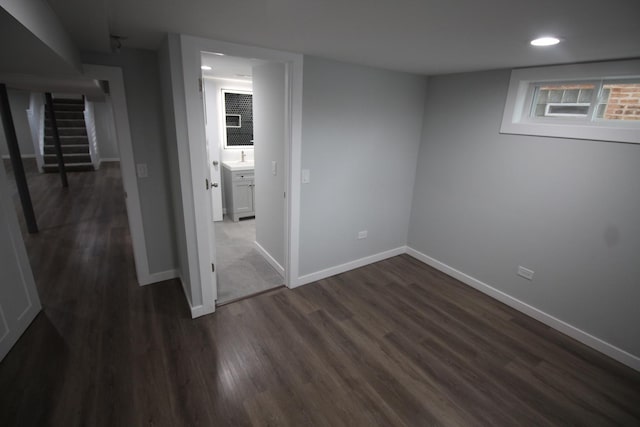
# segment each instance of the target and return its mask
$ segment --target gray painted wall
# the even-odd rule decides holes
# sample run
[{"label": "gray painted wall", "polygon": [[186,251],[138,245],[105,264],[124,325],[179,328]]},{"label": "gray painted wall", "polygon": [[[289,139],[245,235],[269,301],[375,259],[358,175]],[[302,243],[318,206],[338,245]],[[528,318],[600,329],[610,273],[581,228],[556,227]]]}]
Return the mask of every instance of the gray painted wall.
[{"label": "gray painted wall", "polygon": [[98,146],[98,152],[101,159],[119,159],[119,154],[117,146],[117,138],[112,110],[112,106],[110,100],[106,100],[102,102],[93,102],[96,130],[96,134]]},{"label": "gray painted wall", "polygon": [[[640,309],[640,173],[640,145],[592,141],[509,135],[499,135],[499,131],[510,74],[507,70],[429,78],[422,144],[420,150],[408,244],[413,248],[572,325],[640,357]],[[536,271],[531,283],[515,275],[518,264]]]},{"label": "gray painted wall", "polygon": [[[304,56],[302,143],[302,168],[311,171],[311,182],[301,186],[300,253],[300,274],[304,275],[406,245],[417,156],[420,142],[426,80],[422,77]],[[356,240],[359,230],[369,230],[368,239]]]},{"label": "gray painted wall", "polygon": [[[255,151],[255,190],[254,194],[256,218],[256,240],[283,268],[285,259],[284,248],[284,218],[285,214],[284,201],[285,182],[284,177],[285,113],[285,67],[283,63],[268,63],[253,68],[253,85],[254,93],[253,100]],[[272,161],[276,162],[276,175],[272,174]]]},{"label": "gray painted wall", "polygon": [[[34,146],[26,110],[29,108],[30,97],[30,93],[26,91],[12,89],[8,89],[7,92],[11,109],[12,116],[20,150],[22,156],[34,156]],[[9,154],[2,122],[0,120],[0,156],[8,156]]]},{"label": "gray painted wall", "polygon": [[135,162],[147,164],[149,178],[139,178],[138,182],[150,274],[176,269],[175,250],[171,212],[169,173],[165,144],[165,131],[162,113],[157,53],[151,51],[132,49],[124,49],[118,54],[82,53],[83,63],[121,67],[123,72]]},{"label": "gray painted wall", "polygon": [[178,49],[176,39],[166,39],[159,52],[158,59],[158,66],[160,73],[162,100],[162,106],[165,124],[167,158],[168,156],[172,219],[174,223],[173,233],[176,246],[176,255],[177,269],[190,305],[201,303],[201,297],[194,298],[194,294],[200,295],[200,290],[195,291],[191,285],[185,223],[180,176],[178,149],[178,138],[176,128],[176,117],[174,110],[179,104],[184,112],[184,101],[180,103],[174,99],[174,91],[181,87],[179,83],[182,77],[176,64],[172,64],[169,49],[169,42],[173,43],[173,50]]}]

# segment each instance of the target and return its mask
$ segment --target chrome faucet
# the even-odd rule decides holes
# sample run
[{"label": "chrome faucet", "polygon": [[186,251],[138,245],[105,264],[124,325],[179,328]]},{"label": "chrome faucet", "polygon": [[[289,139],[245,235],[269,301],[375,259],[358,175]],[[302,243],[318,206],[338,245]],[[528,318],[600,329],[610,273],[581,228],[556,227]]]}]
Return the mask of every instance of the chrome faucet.
[{"label": "chrome faucet", "polygon": [[241,162],[245,162],[245,153],[243,149],[241,152]]}]

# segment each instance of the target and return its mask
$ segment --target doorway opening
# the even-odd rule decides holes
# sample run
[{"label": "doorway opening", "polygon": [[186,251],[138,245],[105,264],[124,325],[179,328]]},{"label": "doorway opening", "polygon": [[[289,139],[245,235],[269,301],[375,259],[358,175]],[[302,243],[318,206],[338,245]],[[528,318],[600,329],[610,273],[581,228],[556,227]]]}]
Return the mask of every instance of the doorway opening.
[{"label": "doorway opening", "polygon": [[284,285],[285,231],[285,161],[285,65],[256,59],[202,52],[201,59],[205,133],[208,157],[208,172],[211,179],[211,247],[216,260],[217,306]]},{"label": "doorway opening", "polygon": [[[136,183],[132,172],[133,158],[118,163],[118,157],[132,151],[122,72],[119,68],[85,65],[87,79],[108,81],[111,89],[101,100],[88,96],[81,82],[40,82],[35,78],[15,86],[9,97],[9,109],[17,138],[7,136],[12,142],[12,156],[18,166],[20,181],[26,176],[38,228],[27,235],[27,226],[20,206],[11,162],[4,159],[0,162],[0,195],[5,218],[12,219],[7,224],[14,248],[19,246],[24,254],[19,283],[25,292],[15,292],[3,297],[19,316],[11,316],[11,340],[0,340],[0,353],[4,355],[40,311],[39,299],[48,310],[39,323],[56,320],[56,315],[63,312],[83,321],[67,323],[72,328],[90,328],[91,322],[99,322],[104,316],[85,317],[84,313],[103,313],[109,302],[105,302],[105,289],[114,290],[116,286],[125,294],[137,278],[141,285],[146,279],[140,272],[138,261],[147,255],[134,250],[143,230],[135,225],[140,213],[137,189],[129,191]],[[58,173],[42,173],[49,165],[51,138],[58,139],[56,151],[63,153],[63,163],[68,173],[68,187],[64,188]],[[94,137],[103,137],[102,156],[94,156]],[[52,93],[48,103],[55,116],[45,114],[44,92]],[[58,125],[57,137],[46,136],[54,127]],[[88,163],[75,171],[69,166]],[[91,156],[91,161],[80,162],[78,158]]]}]

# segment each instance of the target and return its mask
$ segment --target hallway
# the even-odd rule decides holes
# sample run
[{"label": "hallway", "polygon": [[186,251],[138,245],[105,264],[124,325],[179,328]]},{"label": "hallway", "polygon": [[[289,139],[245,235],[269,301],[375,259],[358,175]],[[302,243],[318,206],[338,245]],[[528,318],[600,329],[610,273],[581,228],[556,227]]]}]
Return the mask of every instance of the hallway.
[{"label": "hallway", "polygon": [[140,288],[136,283],[118,164],[107,164],[99,172],[69,173],[69,191],[60,190],[56,174],[34,176],[33,168],[28,174],[41,234],[24,236],[44,309],[0,365],[0,426],[175,426],[316,425],[321,426],[430,425],[636,425],[640,419],[640,374],[404,254],[291,290],[282,288],[218,308],[216,314],[192,320],[177,279]]},{"label": "hallway", "polygon": [[[165,411],[170,410],[168,385],[179,383],[185,352],[170,351],[191,333],[203,333],[198,323],[191,320],[180,284],[175,280],[145,288],[137,285],[119,167],[119,163],[104,163],[99,171],[68,173],[69,190],[62,190],[58,174],[38,174],[32,161],[24,160],[40,233],[28,235],[20,210],[18,216],[43,307],[42,311],[0,365],[0,383],[3,391],[0,403],[0,425],[141,425],[156,417],[168,419]],[[15,185],[8,169],[10,187]],[[144,411],[145,404],[153,406]]]}]

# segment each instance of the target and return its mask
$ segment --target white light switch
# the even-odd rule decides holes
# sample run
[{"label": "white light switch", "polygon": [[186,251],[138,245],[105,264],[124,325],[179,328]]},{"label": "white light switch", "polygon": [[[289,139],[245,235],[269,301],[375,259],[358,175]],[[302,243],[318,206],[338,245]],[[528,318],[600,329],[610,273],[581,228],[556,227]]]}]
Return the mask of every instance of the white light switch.
[{"label": "white light switch", "polygon": [[138,178],[146,178],[148,177],[148,173],[147,164],[143,163],[141,163],[136,165],[137,175]]},{"label": "white light switch", "polygon": [[518,265],[517,274],[520,276],[528,280],[532,280],[533,279],[534,271]]},{"label": "white light switch", "polygon": [[308,169],[302,169],[302,183],[309,183],[310,181],[310,170]]},{"label": "white light switch", "polygon": [[276,161],[272,161],[271,170],[273,176],[276,176],[277,174],[277,163]]}]

